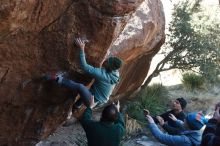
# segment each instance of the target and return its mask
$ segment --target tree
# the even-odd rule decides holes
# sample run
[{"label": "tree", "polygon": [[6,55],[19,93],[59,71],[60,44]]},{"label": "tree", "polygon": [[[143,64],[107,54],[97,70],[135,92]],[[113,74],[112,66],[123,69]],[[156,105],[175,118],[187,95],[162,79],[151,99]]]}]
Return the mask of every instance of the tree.
[{"label": "tree", "polygon": [[[220,31],[220,22],[217,15],[211,19],[209,13],[207,13],[205,9],[202,8],[200,4],[201,0],[194,1],[194,3],[187,0],[179,3],[175,7],[172,16],[172,20],[169,25],[169,34],[167,34],[167,39],[162,52],[165,56],[164,59],[159,62],[151,75],[150,74],[142,87],[147,86],[153,77],[157,76],[161,72],[166,71],[172,69],[179,69],[183,71],[189,71],[198,72],[212,82],[216,79],[217,75],[220,74],[220,63],[219,65],[220,57],[219,55],[220,51],[220,45],[219,41],[220,39],[219,35]],[[216,11],[213,15],[218,14]]]}]

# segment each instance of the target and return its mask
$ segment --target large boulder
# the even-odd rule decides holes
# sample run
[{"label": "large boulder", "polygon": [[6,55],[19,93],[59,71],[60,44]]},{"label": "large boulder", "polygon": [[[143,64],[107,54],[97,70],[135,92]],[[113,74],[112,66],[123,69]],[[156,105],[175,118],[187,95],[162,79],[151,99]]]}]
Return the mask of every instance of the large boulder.
[{"label": "large boulder", "polygon": [[115,90],[112,96],[118,97],[122,97],[126,96],[130,94],[135,90],[139,88],[143,83],[148,73],[150,67],[151,61],[155,54],[159,51],[161,46],[164,44],[165,38],[165,18],[162,4],[160,0],[145,0],[137,9],[132,15],[133,16],[129,20],[124,29],[120,34],[109,50],[110,54],[119,56],[123,59],[125,63],[121,71],[121,81]]},{"label": "large boulder", "polygon": [[124,65],[121,71],[121,81],[114,92],[114,97],[122,96],[135,90],[140,86],[147,74],[152,57],[157,53],[165,39],[164,30],[165,23],[163,9],[160,0],[59,0],[31,0],[27,1],[13,0],[0,0],[0,7],[0,97],[0,145],[34,145],[40,140],[47,137],[51,133],[65,120],[70,109],[72,101],[69,97],[76,96],[75,92],[59,86],[52,82],[47,82],[41,79],[42,74],[59,71],[65,71],[69,73],[69,78],[88,85],[92,79],[83,73],[79,65],[79,49],[73,43],[73,37],[82,37],[86,38],[90,41],[86,46],[86,56],[89,63],[97,67],[101,65],[106,56],[113,54],[120,57],[124,60]]}]

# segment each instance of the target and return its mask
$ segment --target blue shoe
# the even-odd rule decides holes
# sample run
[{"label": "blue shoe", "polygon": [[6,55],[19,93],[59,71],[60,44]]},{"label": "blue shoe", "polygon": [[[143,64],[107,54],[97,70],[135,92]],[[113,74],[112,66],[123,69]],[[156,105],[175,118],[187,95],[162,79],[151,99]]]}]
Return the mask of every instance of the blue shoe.
[{"label": "blue shoe", "polygon": [[62,81],[64,77],[64,75],[65,77],[67,73],[65,72],[57,72],[56,75],[56,82],[58,82],[60,84]]}]

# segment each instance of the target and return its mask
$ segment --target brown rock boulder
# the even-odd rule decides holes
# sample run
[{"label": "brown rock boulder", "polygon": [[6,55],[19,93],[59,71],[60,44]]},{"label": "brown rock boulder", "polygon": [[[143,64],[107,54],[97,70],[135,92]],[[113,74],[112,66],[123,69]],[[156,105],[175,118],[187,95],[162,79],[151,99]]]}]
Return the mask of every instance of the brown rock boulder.
[{"label": "brown rock boulder", "polygon": [[124,96],[128,95],[141,86],[147,75],[153,56],[158,52],[160,48],[163,44],[165,40],[165,18],[162,4],[160,0],[145,0],[138,8],[126,25],[124,30],[122,31],[117,39],[110,48],[109,51],[111,54],[115,54],[121,57],[125,62],[125,63],[121,71],[121,81],[115,90],[114,95],[120,96],[124,97]]},{"label": "brown rock boulder", "polygon": [[[0,97],[0,145],[33,145],[41,139],[45,138],[52,132],[65,120],[70,109],[72,101],[69,97],[73,95],[73,91],[68,90],[53,83],[42,80],[41,77],[44,73],[58,71],[68,71],[71,79],[87,84],[91,82],[91,78],[85,75],[79,66],[78,59],[79,49],[72,42],[73,38],[77,36],[83,36],[88,38],[89,42],[86,46],[86,51],[88,62],[93,65],[100,66],[105,57],[109,52],[123,58],[125,63],[121,71],[122,75],[122,79],[119,85],[115,91],[115,95],[122,95],[122,93],[128,93],[138,88],[147,74],[151,59],[159,49],[163,43],[164,37],[164,20],[163,11],[160,0],[146,0],[142,3],[143,0],[82,0],[31,0],[27,1],[11,0],[0,0],[0,7]],[[137,21],[136,17],[141,27],[131,24]]]}]

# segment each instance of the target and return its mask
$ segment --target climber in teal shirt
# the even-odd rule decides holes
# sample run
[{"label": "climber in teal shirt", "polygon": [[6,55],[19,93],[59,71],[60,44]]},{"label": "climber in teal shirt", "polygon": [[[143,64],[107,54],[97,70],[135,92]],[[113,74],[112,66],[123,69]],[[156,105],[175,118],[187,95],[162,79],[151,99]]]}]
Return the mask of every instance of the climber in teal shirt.
[{"label": "climber in teal shirt", "polygon": [[[106,103],[108,100],[115,86],[119,81],[119,73],[118,69],[121,65],[121,61],[117,58],[115,57],[111,57],[107,59],[108,60],[104,62],[105,67],[101,68],[96,68],[86,63],[85,54],[83,49],[81,49],[80,54],[80,63],[83,70],[90,75],[95,78],[95,81],[92,86],[90,90],[90,92],[94,95],[96,103],[97,101],[100,103]],[[110,67],[112,68],[107,68]],[[112,67],[113,66],[115,67]]]},{"label": "climber in teal shirt", "polygon": [[60,84],[73,90],[78,92],[80,95],[80,97],[74,105],[75,108],[79,108],[82,104],[83,103],[88,107],[89,107],[91,100],[92,97],[94,97],[95,102],[94,106],[99,105],[101,105],[107,102],[115,86],[119,81],[119,73],[118,69],[121,67],[122,63],[121,59],[120,59],[116,57],[110,57],[105,60],[103,64],[103,67],[101,68],[94,67],[88,64],[87,64],[84,51],[85,45],[85,44],[81,39],[77,38],[75,42],[78,47],[80,47],[80,64],[83,70],[88,74],[95,79],[94,83],[93,84],[90,89],[90,90],[82,84],[68,79],[64,78],[64,74],[63,72],[55,73],[54,75],[50,74],[51,75],[47,75],[44,77],[48,80],[54,80],[58,82],[58,84]]},{"label": "climber in teal shirt", "polygon": [[[79,48],[80,46],[80,64],[83,70],[96,80],[95,81],[90,89],[91,94],[94,96],[95,103],[98,104],[102,104],[107,102],[115,86],[119,81],[119,73],[118,69],[121,67],[122,63],[121,59],[120,59],[117,57],[110,57],[105,60],[103,64],[103,67],[101,68],[94,67],[88,64],[87,64],[84,51],[85,45],[85,43],[79,38],[78,37],[75,41],[76,44]],[[81,99],[78,101],[79,102]]]}]

